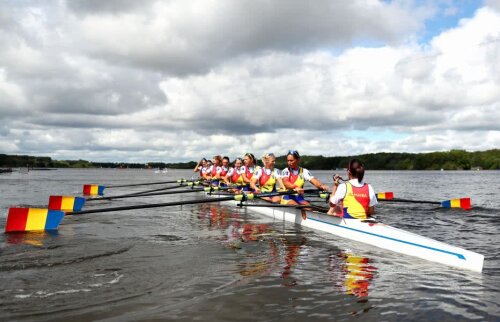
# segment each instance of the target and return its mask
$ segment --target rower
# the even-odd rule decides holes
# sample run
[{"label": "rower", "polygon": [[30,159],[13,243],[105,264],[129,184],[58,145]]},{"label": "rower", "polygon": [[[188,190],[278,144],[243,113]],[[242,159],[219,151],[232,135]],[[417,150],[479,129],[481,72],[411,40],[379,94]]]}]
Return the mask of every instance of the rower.
[{"label": "rower", "polygon": [[219,185],[220,174],[222,170],[221,168],[222,164],[222,157],[219,155],[217,155],[213,157],[213,165],[208,176],[207,175],[208,180],[210,180],[212,185],[217,186]]},{"label": "rower", "polygon": [[206,170],[207,164],[207,160],[205,158],[201,158],[203,159],[199,160],[195,167],[194,166],[193,172],[199,172],[200,177],[204,176],[203,175],[204,170]]},{"label": "rower", "polygon": [[[296,191],[299,195],[284,195],[281,199],[281,204],[294,205],[308,205],[311,203],[303,198],[304,190],[303,188],[306,181],[308,181],[317,188],[324,191],[328,191],[328,186],[322,184],[318,179],[314,178],[308,170],[299,166],[300,159],[300,155],[297,150],[289,150],[287,154],[287,161],[288,167],[282,171],[282,179],[284,184],[287,189],[291,189]],[[302,215],[303,219],[306,219],[306,215],[305,211],[302,211]]]},{"label": "rower", "polygon": [[206,166],[205,168],[201,170],[201,178],[208,181],[212,178],[210,176],[212,169],[213,165],[211,160],[206,160]]},{"label": "rower", "polygon": [[[275,168],[276,158],[273,153],[267,153],[262,156],[262,161],[265,167],[259,167],[254,174],[251,179],[250,187],[258,194],[263,193],[273,193],[277,191],[276,187],[276,183],[278,182],[282,190],[286,190],[281,177],[279,170]],[[272,197],[260,197],[263,199],[275,203],[279,203],[281,199],[280,196],[274,196]]]},{"label": "rower", "polygon": [[339,184],[340,176],[336,175],[334,177],[334,185],[332,191],[332,195],[330,198],[330,209],[327,214],[336,215],[345,218],[367,219],[371,215],[374,213],[374,208],[378,203],[375,193],[371,185],[364,182],[364,164],[359,159],[354,159],[349,162],[348,171],[349,181]]},{"label": "rower", "polygon": [[246,153],[243,158],[244,164],[244,172],[242,175],[243,180],[245,185],[247,185],[242,189],[245,191],[249,191],[250,189],[249,187],[251,180],[252,177],[258,168],[257,163],[255,156],[251,153]]},{"label": "rower", "polygon": [[236,185],[236,190],[241,190],[244,185],[243,176],[243,172],[244,174],[245,170],[243,166],[243,160],[240,158],[236,158],[234,163],[234,167],[230,168],[227,173],[223,178],[224,182],[228,183],[226,184],[231,184]]},{"label": "rower", "polygon": [[224,156],[222,159],[222,163],[220,168],[220,172],[217,172],[216,177],[220,182],[220,186],[226,186],[226,184],[224,180],[223,181],[224,178],[227,174],[229,170],[229,166],[230,160],[228,156]]}]

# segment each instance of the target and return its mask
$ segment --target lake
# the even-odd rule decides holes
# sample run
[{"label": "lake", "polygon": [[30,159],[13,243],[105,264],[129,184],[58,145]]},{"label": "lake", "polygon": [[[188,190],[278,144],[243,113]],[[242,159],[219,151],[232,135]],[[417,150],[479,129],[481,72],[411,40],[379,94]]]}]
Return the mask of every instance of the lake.
[{"label": "lake", "polygon": [[[362,319],[366,321],[415,321],[500,320],[500,219],[500,171],[367,171],[365,178],[379,192],[393,191],[397,198],[438,201],[471,196],[473,210],[438,208],[434,205],[380,202],[376,210],[378,219],[384,223],[486,255],[483,273],[474,273],[390,252],[316,231],[277,221],[253,212],[212,203],[92,214],[65,217],[56,233],[1,234],[0,239],[0,321],[84,321],[95,320],[118,321],[157,320],[190,321],[194,320],[233,321],[345,321]],[[59,169],[52,171],[32,171],[25,173],[0,174],[0,220],[3,230],[8,208],[14,206],[46,207],[49,195],[80,195],[84,183],[97,183],[106,185],[164,181],[192,177],[192,170],[174,170],[159,174],[149,170],[80,169]],[[203,197],[197,193],[144,197],[86,203],[85,209],[198,199]],[[106,195],[122,194],[161,187],[154,185],[105,189]],[[311,171],[318,179],[331,185],[332,171]]]}]

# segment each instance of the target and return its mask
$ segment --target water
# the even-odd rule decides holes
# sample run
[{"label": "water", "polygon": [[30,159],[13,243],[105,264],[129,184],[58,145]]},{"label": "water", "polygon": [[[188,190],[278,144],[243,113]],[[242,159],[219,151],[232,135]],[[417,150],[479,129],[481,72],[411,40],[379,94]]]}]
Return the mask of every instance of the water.
[{"label": "water", "polygon": [[[117,212],[66,217],[57,233],[1,234],[0,242],[0,320],[19,321],[81,321],[96,320],[119,321],[154,320],[278,321],[366,320],[370,321],[421,320],[500,320],[500,252],[499,248],[500,176],[496,171],[460,172],[440,171],[370,171],[366,176],[377,191],[393,191],[397,197],[410,199],[439,200],[470,196],[474,207],[471,211],[435,208],[431,205],[381,203],[377,209],[377,218],[388,224],[468,249],[485,255],[484,273],[473,273],[382,250],[319,232],[276,221],[248,211],[211,204]],[[18,205],[45,206],[50,194],[78,195],[84,183],[117,184],[162,181],[191,176],[193,172],[180,170],[157,174],[151,170],[79,170],[33,171],[28,174],[14,173],[0,176],[0,222],[4,223],[8,207]],[[195,194],[145,197],[86,204],[86,209],[194,199],[201,197]],[[158,186],[106,189],[108,195],[151,189]],[[313,171],[320,180],[331,183],[331,172]]]}]

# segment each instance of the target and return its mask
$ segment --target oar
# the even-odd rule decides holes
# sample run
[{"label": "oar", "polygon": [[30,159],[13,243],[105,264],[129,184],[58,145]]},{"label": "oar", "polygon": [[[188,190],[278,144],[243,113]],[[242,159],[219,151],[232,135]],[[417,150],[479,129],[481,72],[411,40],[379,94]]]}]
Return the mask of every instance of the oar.
[{"label": "oar", "polygon": [[139,186],[148,185],[168,184],[173,183],[182,183],[188,181],[186,180],[181,178],[181,179],[170,181],[155,182],[143,183],[128,184],[118,185],[114,185],[106,186],[106,188],[110,188],[127,187]]},{"label": "oar", "polygon": [[79,211],[73,211],[64,213],[64,211],[35,208],[9,208],[5,230],[6,233],[13,232],[40,231],[49,230],[57,230],[64,215],[74,215],[115,211],[165,207],[187,205],[203,203],[226,201],[232,200],[241,201],[251,199],[255,197],[259,197],[259,195],[247,194],[239,194],[231,196],[216,198],[189,200],[174,202],[168,202],[152,204],[129,206],[106,208],[95,209]]},{"label": "oar", "polygon": [[[237,195],[225,197],[204,199],[190,200],[175,202],[160,203],[117,207],[94,209],[90,210],[66,212],[53,210],[34,208],[9,208],[5,232],[20,232],[33,231],[56,230],[65,215],[74,215],[94,213],[99,213],[126,210],[142,209],[184,205],[193,204],[217,202],[234,200],[242,202],[249,199],[261,197],[263,195],[243,194],[237,194]],[[279,196],[286,192],[273,194]],[[272,194],[265,194],[268,196]]]},{"label": "oar", "polygon": [[203,191],[203,188],[195,189],[172,191],[154,192],[146,193],[140,193],[132,194],[120,195],[98,198],[87,198],[67,196],[49,196],[49,202],[48,209],[51,210],[74,211],[80,211],[85,203],[86,202],[106,200],[110,200],[127,198],[142,197],[161,195],[176,194],[190,193]]},{"label": "oar", "polygon": [[171,181],[156,182],[144,183],[133,184],[121,185],[115,185],[107,186],[95,184],[84,184],[83,187],[83,194],[86,195],[95,196],[99,195],[100,196],[104,195],[104,189],[108,188],[127,187],[137,186],[150,185],[164,184],[173,183],[177,183],[181,184],[189,181],[182,179],[177,179],[179,180]]},{"label": "oar", "polygon": [[460,198],[441,201],[416,200],[395,198],[391,199],[378,199],[379,201],[390,202],[410,203],[423,204],[429,204],[438,205],[444,208],[459,208],[463,209],[468,210],[472,209],[471,204],[470,197]]}]

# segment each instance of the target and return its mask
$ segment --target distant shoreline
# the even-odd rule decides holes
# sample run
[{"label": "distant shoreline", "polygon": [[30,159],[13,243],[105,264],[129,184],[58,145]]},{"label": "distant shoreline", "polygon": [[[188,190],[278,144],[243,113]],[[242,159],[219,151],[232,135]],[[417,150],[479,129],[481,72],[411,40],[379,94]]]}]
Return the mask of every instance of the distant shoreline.
[{"label": "distant shoreline", "polygon": [[[418,153],[395,153],[383,152],[350,156],[338,156],[330,157],[305,155],[301,157],[301,165],[305,168],[319,170],[346,169],[350,159],[358,158],[364,161],[366,169],[371,170],[486,170],[500,170],[500,149],[471,152],[463,150],[454,150],[442,152]],[[54,160],[49,157],[45,157],[21,155],[12,155],[0,154],[0,168],[27,168],[39,170],[45,170],[59,168],[125,168],[148,169],[194,169],[197,161],[171,163],[159,162],[135,163],[113,162],[94,162],[83,160]],[[283,168],[287,167],[286,156],[279,156],[276,160],[276,168]]]}]

